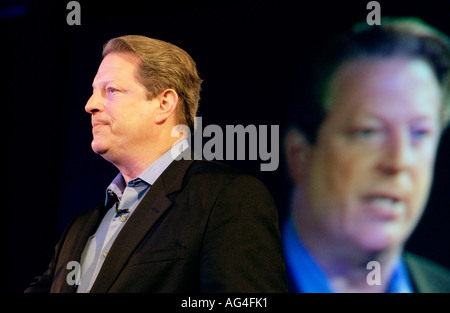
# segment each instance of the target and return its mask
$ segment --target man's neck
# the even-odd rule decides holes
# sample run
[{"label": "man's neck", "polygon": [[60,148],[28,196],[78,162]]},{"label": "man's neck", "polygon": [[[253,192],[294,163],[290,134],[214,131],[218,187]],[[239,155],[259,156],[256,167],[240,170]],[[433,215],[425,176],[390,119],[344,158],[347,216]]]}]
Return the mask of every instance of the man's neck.
[{"label": "man's neck", "polygon": [[145,148],[141,148],[137,151],[127,153],[123,153],[124,157],[119,160],[110,160],[111,163],[115,165],[122,175],[124,179],[126,184],[131,180],[137,177],[159,158],[165,153],[170,150],[173,146],[179,139],[179,138],[168,137],[165,141],[161,141],[156,144],[152,144]]}]

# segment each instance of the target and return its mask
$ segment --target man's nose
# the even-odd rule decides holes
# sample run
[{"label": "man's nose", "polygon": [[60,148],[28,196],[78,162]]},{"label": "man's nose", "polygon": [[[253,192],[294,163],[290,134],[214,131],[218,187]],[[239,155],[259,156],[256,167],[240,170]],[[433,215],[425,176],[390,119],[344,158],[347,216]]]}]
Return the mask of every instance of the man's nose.
[{"label": "man's nose", "polygon": [[413,162],[414,153],[411,139],[407,132],[398,130],[393,132],[392,132],[387,142],[387,145],[383,148],[387,150],[383,155],[383,160],[381,166],[384,172],[391,174],[396,174],[400,172],[408,170],[411,166]]},{"label": "man's nose", "polygon": [[85,111],[90,114],[94,114],[94,113],[103,111],[104,109],[104,105],[103,100],[100,94],[94,92],[91,96],[87,102],[85,106]]}]

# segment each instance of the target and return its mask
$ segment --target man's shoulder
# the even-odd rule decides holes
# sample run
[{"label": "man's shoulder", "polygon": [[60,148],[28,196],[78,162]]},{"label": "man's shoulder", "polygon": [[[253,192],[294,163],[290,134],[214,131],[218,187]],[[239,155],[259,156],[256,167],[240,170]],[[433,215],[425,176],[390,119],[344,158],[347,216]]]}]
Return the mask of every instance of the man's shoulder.
[{"label": "man's shoulder", "polygon": [[404,258],[412,280],[414,285],[418,292],[429,292],[433,293],[440,292],[450,292],[450,270],[426,258],[410,252],[405,252]]},{"label": "man's shoulder", "polygon": [[206,183],[213,181],[216,183],[223,182],[227,182],[233,180],[234,183],[240,183],[244,181],[250,183],[258,185],[263,183],[259,179],[249,173],[237,168],[232,167],[226,164],[214,161],[202,160],[195,160],[192,164],[188,171],[186,176],[191,177],[195,177],[196,180],[200,180]]},{"label": "man's shoulder", "polygon": [[194,160],[189,170],[191,175],[206,175],[210,174],[219,175],[242,175],[244,174],[242,170],[232,167],[223,163],[220,163],[216,161],[210,161],[201,159],[203,160]]},{"label": "man's shoulder", "polygon": [[196,190],[206,195],[213,197],[225,191],[231,196],[241,196],[258,197],[268,202],[271,198],[270,192],[267,187],[260,179],[253,175],[242,170],[217,161],[199,160],[187,161],[181,160],[177,162],[190,162],[189,166],[183,176],[182,189],[191,191]]}]

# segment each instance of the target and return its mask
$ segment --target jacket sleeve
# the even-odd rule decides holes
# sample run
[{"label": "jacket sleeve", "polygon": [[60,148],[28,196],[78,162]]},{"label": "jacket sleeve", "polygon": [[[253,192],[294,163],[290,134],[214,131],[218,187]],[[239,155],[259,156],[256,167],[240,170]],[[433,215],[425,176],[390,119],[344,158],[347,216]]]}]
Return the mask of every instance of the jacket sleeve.
[{"label": "jacket sleeve", "polygon": [[224,186],[215,202],[210,214],[203,240],[200,267],[200,280],[202,292],[287,292],[284,258],[280,232],[278,225],[278,215],[276,207],[270,193],[260,181],[253,177],[245,175],[239,175]]}]

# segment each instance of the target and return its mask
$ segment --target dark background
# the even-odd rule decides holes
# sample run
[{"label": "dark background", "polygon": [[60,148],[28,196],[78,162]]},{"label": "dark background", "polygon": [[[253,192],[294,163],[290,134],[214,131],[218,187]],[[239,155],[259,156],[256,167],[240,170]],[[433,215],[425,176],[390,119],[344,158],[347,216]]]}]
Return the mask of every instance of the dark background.
[{"label": "dark background", "polygon": [[[282,136],[291,98],[291,89],[297,77],[297,67],[308,60],[308,53],[320,42],[357,22],[364,21],[369,12],[366,8],[368,1],[203,1],[78,1],[81,6],[81,25],[69,26],[66,22],[68,1],[26,1],[0,1],[2,88],[0,95],[3,111],[3,132],[6,178],[2,195],[7,205],[2,208],[2,230],[6,239],[5,260],[6,281],[2,285],[6,292],[22,292],[33,277],[43,272],[51,258],[54,246],[65,226],[76,213],[89,208],[103,200],[105,189],[118,172],[114,167],[90,150],[91,130],[89,115],[85,113],[84,106],[92,91],[91,84],[101,60],[102,45],[110,38],[128,34],[139,34],[171,42],[186,50],[197,63],[203,81],[199,115],[203,117],[203,128],[208,124],[228,125],[279,125]],[[407,246],[412,251],[423,255],[450,268],[449,240],[450,166],[449,155],[450,135],[448,130],[443,137],[436,166],[436,176],[427,210]],[[450,26],[445,1],[380,1],[382,16],[416,16],[450,35]],[[276,172],[259,172],[260,161],[231,161],[227,163],[251,173],[261,179],[273,194],[279,208],[280,220],[284,220],[290,187],[280,146],[280,166]]]}]

